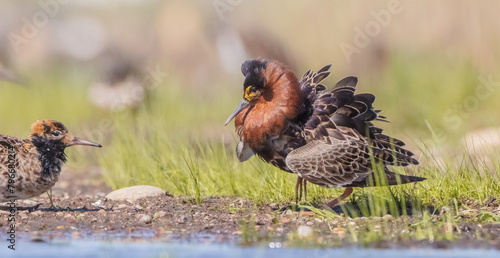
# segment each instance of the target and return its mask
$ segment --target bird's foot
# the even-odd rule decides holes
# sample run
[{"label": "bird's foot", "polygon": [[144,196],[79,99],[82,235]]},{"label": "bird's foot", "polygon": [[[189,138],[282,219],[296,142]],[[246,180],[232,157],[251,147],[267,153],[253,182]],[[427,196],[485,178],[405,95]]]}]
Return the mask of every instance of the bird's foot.
[{"label": "bird's foot", "polygon": [[346,188],[343,194],[337,198],[326,204],[326,205],[329,209],[333,209],[336,206],[343,200],[349,196],[353,192],[353,188],[351,187],[346,187]]},{"label": "bird's foot", "polygon": [[49,198],[51,205],[48,209],[50,210],[54,210],[52,211],[59,209],[56,207],[55,206],[53,202],[52,195],[52,189],[50,189],[46,192],[47,194],[47,195]]}]

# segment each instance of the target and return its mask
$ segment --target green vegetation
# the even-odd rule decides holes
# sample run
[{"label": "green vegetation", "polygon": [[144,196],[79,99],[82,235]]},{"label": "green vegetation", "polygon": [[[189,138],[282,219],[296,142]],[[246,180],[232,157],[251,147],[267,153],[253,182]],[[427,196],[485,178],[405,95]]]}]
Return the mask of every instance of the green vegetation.
[{"label": "green vegetation", "polygon": [[[296,176],[279,170],[255,157],[241,164],[235,156],[234,149],[236,142],[233,125],[222,127],[226,118],[240,101],[241,81],[217,82],[202,89],[196,88],[184,89],[176,78],[168,78],[158,86],[153,98],[137,112],[105,112],[91,106],[87,98],[86,87],[90,81],[67,76],[46,79],[42,77],[27,88],[1,82],[0,106],[2,119],[2,133],[24,137],[28,135],[28,127],[35,119],[46,118],[61,120],[75,135],[102,143],[105,147],[96,152],[75,155],[83,150],[68,149],[69,167],[86,166],[98,163],[102,166],[104,179],[113,189],[140,184],[156,185],[175,195],[181,195],[195,202],[201,202],[204,196],[226,195],[250,198],[258,204],[293,202]],[[443,117],[445,111],[458,105],[479,85],[478,74],[465,63],[459,64],[453,70],[439,63],[429,66],[421,60],[393,58],[380,80],[368,82],[361,80],[358,86],[359,92],[373,92],[378,98],[375,104],[392,123],[380,125],[393,135],[407,142],[420,158],[421,164],[407,169],[393,168],[395,172],[410,173],[428,178],[424,182],[399,186],[358,189],[342,205],[343,211],[353,217],[414,215],[410,224],[402,220],[401,225],[415,239],[453,238],[449,230],[441,230],[441,226],[456,225],[467,211],[482,205],[493,196],[500,196],[498,151],[485,150],[483,155],[473,154],[477,146],[459,147],[458,142],[463,132],[499,121],[499,116],[490,116],[490,121],[482,122],[481,118],[495,113],[500,106],[494,99],[495,92],[475,109],[469,111],[460,128],[448,128]],[[308,201],[301,203],[317,212],[318,216],[333,220],[340,218],[337,214],[318,209],[322,203],[340,195],[344,189],[328,189],[308,184]],[[378,224],[369,219],[364,230],[346,228],[351,242],[388,238],[383,225],[381,230],[371,230]],[[500,218],[496,213],[480,209],[476,216],[467,218],[482,222],[499,222]],[[444,209],[450,211],[436,220],[431,213]],[[436,131],[446,132],[446,139],[438,138]],[[343,76],[327,79],[330,86]]]}]

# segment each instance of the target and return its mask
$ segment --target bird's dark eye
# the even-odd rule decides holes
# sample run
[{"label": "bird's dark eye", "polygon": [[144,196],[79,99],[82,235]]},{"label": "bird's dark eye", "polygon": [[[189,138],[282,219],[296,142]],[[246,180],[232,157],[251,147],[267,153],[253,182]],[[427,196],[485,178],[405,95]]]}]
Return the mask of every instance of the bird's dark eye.
[{"label": "bird's dark eye", "polygon": [[251,86],[249,90],[251,92],[256,92],[257,90],[258,89],[254,86]]},{"label": "bird's dark eye", "polygon": [[53,132],[52,131],[52,135],[57,137],[57,136],[61,135],[61,132],[57,130]]}]

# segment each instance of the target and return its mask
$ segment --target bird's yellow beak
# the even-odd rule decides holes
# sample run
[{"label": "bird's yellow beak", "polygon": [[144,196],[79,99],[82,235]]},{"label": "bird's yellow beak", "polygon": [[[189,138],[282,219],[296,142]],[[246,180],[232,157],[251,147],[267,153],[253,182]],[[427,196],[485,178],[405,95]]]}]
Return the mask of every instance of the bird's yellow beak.
[{"label": "bird's yellow beak", "polygon": [[247,100],[242,100],[242,102],[240,104],[233,112],[226,121],[224,125],[226,125],[239,113],[250,104],[249,103]]}]

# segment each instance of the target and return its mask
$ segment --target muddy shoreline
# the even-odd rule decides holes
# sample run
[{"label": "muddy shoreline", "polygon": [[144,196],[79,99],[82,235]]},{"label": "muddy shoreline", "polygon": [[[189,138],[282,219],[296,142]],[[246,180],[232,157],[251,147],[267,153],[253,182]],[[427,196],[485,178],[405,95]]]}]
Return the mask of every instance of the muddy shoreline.
[{"label": "muddy shoreline", "polygon": [[[269,245],[278,243],[284,247],[362,247],[385,248],[489,248],[500,249],[500,224],[496,223],[483,224],[471,222],[464,222],[453,226],[454,241],[439,239],[433,241],[423,240],[408,240],[403,237],[396,238],[391,241],[377,241],[366,243],[354,242],[349,239],[348,225],[355,225],[361,229],[366,218],[354,218],[324,219],[309,211],[293,211],[289,203],[258,205],[249,200],[240,198],[212,196],[204,199],[199,204],[182,196],[165,195],[140,199],[133,202],[108,200],[104,196],[112,190],[99,180],[100,175],[97,169],[93,172],[80,174],[66,172],[53,190],[53,196],[57,209],[50,209],[50,202],[45,194],[32,200],[41,204],[34,210],[19,210],[16,219],[16,226],[18,241],[50,242],[56,240],[71,240],[107,241],[114,240],[137,241],[200,241],[219,243],[232,243],[244,245]],[[411,217],[390,218],[392,217],[377,218],[392,229],[390,234],[402,231],[401,225],[416,223]],[[8,226],[8,211],[0,211],[0,236],[4,239]],[[487,207],[477,207],[477,211],[487,209],[496,212],[499,201],[494,201]],[[310,234],[302,235],[298,232],[305,229],[312,230]],[[474,216],[473,210],[470,216]]]}]

